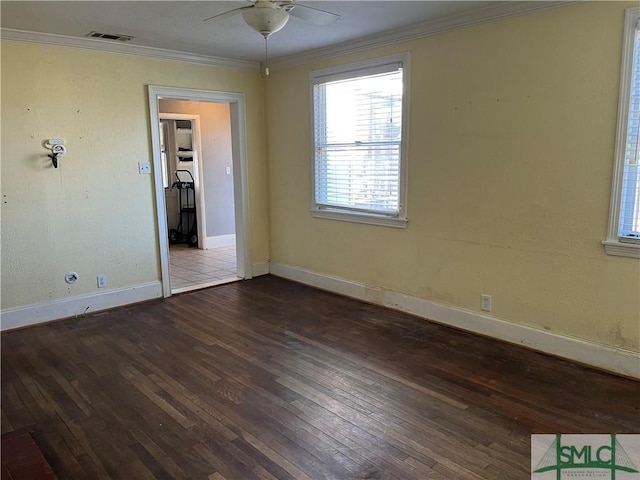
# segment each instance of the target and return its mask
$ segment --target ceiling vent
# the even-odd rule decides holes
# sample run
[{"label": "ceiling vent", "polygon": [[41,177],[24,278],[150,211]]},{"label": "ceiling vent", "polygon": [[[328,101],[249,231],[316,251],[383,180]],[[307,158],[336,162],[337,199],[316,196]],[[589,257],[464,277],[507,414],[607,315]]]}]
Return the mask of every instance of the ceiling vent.
[{"label": "ceiling vent", "polygon": [[92,31],[86,35],[86,37],[97,38],[109,40],[124,41],[130,41],[135,37],[121,34],[109,34]]}]

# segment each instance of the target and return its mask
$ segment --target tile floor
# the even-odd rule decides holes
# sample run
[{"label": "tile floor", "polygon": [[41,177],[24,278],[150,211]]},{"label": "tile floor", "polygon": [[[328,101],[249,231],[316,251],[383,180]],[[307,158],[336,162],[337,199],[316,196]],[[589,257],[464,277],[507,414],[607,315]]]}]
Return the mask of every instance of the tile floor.
[{"label": "tile floor", "polygon": [[206,286],[210,286],[237,280],[236,259],[236,251],[235,246],[231,246],[202,250],[184,245],[171,245],[170,250],[171,287],[174,294]]}]

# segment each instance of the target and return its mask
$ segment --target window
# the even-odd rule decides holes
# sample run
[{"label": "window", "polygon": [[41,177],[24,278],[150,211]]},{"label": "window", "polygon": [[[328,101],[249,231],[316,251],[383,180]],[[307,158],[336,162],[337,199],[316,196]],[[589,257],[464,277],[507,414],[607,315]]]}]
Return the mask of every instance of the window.
[{"label": "window", "polygon": [[312,216],[398,227],[406,227],[405,207],[407,80],[408,55],[404,54],[340,67],[312,72],[313,108],[314,192]]},{"label": "window", "polygon": [[620,98],[615,165],[614,169],[610,221],[607,239],[603,243],[608,254],[640,258],[640,85],[640,8],[632,8],[626,10],[622,66],[620,89]]}]

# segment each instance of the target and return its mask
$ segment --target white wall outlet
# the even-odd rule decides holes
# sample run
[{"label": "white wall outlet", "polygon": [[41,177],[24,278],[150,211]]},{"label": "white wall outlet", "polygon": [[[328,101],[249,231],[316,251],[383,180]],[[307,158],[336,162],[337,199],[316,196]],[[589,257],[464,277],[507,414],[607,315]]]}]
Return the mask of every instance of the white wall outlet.
[{"label": "white wall outlet", "polygon": [[151,172],[150,162],[138,162],[139,175],[140,174],[150,174]]},{"label": "white wall outlet", "polygon": [[68,272],[65,276],[65,282],[69,284],[74,284],[78,281],[79,277],[78,273],[71,271],[73,272]]},{"label": "white wall outlet", "polygon": [[231,168],[232,167],[228,166],[226,168],[226,174],[229,175],[231,174]]},{"label": "white wall outlet", "polygon": [[482,294],[481,297],[481,310],[484,311],[491,312],[491,297],[490,295]]},{"label": "white wall outlet", "polygon": [[102,274],[98,274],[100,275],[97,275],[97,284],[98,288],[103,288],[107,286],[107,279],[106,275]]}]

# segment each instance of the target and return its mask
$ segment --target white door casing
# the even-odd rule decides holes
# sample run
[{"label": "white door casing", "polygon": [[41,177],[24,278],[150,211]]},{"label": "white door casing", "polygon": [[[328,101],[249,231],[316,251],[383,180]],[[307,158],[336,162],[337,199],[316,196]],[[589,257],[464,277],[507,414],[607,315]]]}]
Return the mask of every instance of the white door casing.
[{"label": "white door casing", "polygon": [[[160,251],[160,262],[163,291],[163,297],[171,296],[168,231],[160,149],[159,124],[161,115],[159,111],[159,100],[164,99],[221,103],[226,103],[230,106],[232,145],[236,241],[237,275],[244,279],[250,279],[252,275],[250,251],[249,247],[250,231],[247,152],[246,139],[246,108],[244,94],[148,85],[150,124],[152,147],[158,240]],[[199,217],[204,214],[204,205],[200,210]],[[199,231],[199,241],[204,238]]]}]

